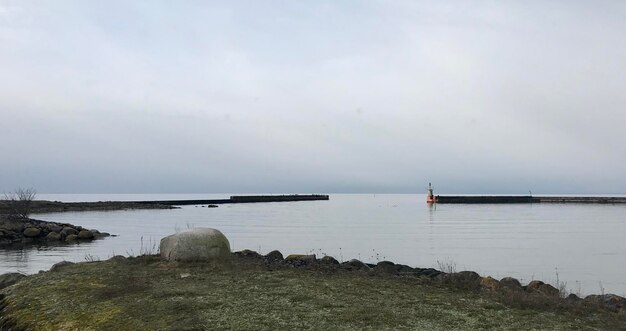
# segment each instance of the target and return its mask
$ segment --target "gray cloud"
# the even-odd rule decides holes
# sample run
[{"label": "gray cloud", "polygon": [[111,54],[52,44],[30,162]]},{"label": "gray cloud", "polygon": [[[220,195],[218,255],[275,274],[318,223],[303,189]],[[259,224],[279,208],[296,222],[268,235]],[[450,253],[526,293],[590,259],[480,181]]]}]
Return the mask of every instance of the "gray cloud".
[{"label": "gray cloud", "polygon": [[0,110],[0,190],[8,191],[18,186],[32,186],[43,192],[419,192],[428,181],[434,181],[441,192],[465,192],[624,193],[626,178],[620,167],[626,160],[625,146],[626,100],[626,48],[624,40],[626,5],[619,1],[581,2],[390,2],[203,2],[109,1],[95,4],[78,1],[5,1],[0,4]]}]

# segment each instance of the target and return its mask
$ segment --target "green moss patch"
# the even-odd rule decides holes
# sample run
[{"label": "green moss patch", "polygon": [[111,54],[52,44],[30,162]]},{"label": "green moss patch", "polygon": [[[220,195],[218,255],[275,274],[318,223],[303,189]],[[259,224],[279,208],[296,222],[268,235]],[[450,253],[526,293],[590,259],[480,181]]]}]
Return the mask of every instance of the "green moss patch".
[{"label": "green moss patch", "polygon": [[70,265],[55,271],[30,276],[0,292],[4,294],[2,320],[17,329],[38,330],[190,330],[217,329],[264,330],[289,329],[372,329],[419,329],[438,330],[461,329],[562,329],[624,329],[626,324],[625,314],[598,310],[548,309],[535,309],[505,305],[489,294],[439,285],[423,278],[376,275],[356,271],[296,268],[288,266],[269,266],[259,263],[233,263],[223,264],[191,263],[167,263],[155,257],[141,257]]}]

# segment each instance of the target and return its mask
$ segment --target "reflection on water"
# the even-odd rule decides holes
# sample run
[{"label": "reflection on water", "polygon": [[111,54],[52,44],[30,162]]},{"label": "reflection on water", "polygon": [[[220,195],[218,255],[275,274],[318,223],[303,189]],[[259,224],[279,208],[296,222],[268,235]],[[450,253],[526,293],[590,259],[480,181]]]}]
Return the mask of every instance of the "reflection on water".
[{"label": "reflection on water", "polygon": [[[21,250],[0,250],[0,273],[11,271],[34,273],[62,260],[81,261],[94,257],[105,259],[115,255],[137,254],[142,250],[157,246],[161,238],[181,229],[194,226],[214,227],[225,233],[235,251],[247,248],[265,253],[278,248],[285,254],[309,252],[332,255],[340,259],[360,258],[369,263],[384,259],[420,267],[437,267],[437,261],[453,261],[459,270],[472,270],[498,278],[511,275],[526,282],[534,278],[554,283],[557,275],[573,292],[598,293],[601,285],[607,292],[626,295],[626,242],[622,239],[626,230],[626,205],[569,205],[547,204],[487,205],[426,205],[424,195],[331,195],[330,201],[222,205],[218,208],[186,207],[174,210],[147,210],[100,212],[82,212],[35,215],[39,219],[68,222],[120,235],[92,242],[56,247],[33,247]],[[119,196],[67,196],[58,200],[121,200]],[[141,199],[220,198],[224,196],[196,195],[164,196],[142,196]],[[130,201],[138,196],[122,196]]]}]

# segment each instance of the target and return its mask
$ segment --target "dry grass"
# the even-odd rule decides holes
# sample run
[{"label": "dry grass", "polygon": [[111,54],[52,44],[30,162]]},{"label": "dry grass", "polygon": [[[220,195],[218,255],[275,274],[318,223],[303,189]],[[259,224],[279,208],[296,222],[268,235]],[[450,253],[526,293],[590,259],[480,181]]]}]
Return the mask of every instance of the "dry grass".
[{"label": "dry grass", "polygon": [[32,330],[174,330],[234,329],[242,330],[325,329],[349,330],[354,329],[422,329],[426,330],[477,329],[519,330],[524,329],[623,329],[626,321],[623,315],[595,309],[576,310],[556,305],[539,305],[521,297],[503,297],[474,290],[461,289],[421,278],[383,275],[329,268],[310,269],[242,262],[246,259],[235,258],[233,263],[220,264],[192,263],[166,263],[153,256],[140,257],[70,265],[57,271],[30,276],[14,286],[4,290],[6,307],[2,315],[22,328]]}]

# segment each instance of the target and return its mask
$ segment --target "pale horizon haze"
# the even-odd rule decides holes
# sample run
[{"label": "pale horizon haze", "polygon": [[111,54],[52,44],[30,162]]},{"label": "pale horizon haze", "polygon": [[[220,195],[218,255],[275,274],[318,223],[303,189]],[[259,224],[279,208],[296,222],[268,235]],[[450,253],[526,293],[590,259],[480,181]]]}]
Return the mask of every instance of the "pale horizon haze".
[{"label": "pale horizon haze", "polygon": [[220,193],[224,192],[305,193],[424,193],[430,181],[439,193],[525,193],[626,194],[626,1],[148,1],[0,1],[0,193],[31,186],[41,193]]}]

